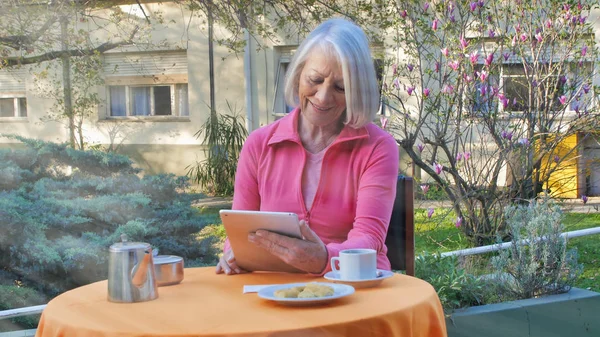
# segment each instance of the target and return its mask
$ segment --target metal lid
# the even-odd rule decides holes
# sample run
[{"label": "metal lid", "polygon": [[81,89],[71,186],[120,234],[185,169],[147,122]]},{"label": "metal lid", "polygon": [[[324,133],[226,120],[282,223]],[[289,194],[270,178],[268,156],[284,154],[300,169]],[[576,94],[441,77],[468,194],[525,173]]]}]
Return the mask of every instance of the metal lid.
[{"label": "metal lid", "polygon": [[112,252],[121,252],[142,249],[150,249],[151,245],[147,243],[139,242],[129,242],[127,239],[127,235],[125,234],[121,234],[121,238],[122,242],[119,242],[114,244],[110,246],[109,251]]},{"label": "metal lid", "polygon": [[182,257],[177,256],[173,255],[158,255],[154,257],[153,256],[153,260],[154,264],[162,264],[177,263],[183,261]]}]

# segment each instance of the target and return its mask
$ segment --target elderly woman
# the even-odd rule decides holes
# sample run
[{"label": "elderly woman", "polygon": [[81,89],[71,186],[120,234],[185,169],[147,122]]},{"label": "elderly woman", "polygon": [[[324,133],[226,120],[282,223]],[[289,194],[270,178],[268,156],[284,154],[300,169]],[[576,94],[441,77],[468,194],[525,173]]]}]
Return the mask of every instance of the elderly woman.
[{"label": "elderly woman", "polygon": [[[318,26],[299,47],[290,65],[285,82],[285,93],[288,104],[296,107],[289,115],[250,134],[241,152],[236,175],[233,209],[288,212],[298,213],[303,240],[297,239],[262,230],[248,236],[249,241],[277,256],[285,262],[308,273],[322,275],[330,269],[329,261],[343,249],[368,248],[378,251],[377,262],[379,269],[390,270],[385,239],[393,205],[398,168],[398,146],[391,136],[372,123],[379,105],[380,96],[373,62],[365,33],[352,22],[342,19],[331,19]],[[227,241],[224,252],[216,268],[217,273],[233,274],[243,272],[236,264],[234,255]]]}]

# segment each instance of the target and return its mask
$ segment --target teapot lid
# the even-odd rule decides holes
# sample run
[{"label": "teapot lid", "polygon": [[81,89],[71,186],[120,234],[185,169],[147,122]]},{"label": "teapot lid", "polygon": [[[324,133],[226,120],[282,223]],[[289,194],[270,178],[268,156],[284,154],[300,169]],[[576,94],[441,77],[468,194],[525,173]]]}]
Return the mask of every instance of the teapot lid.
[{"label": "teapot lid", "polygon": [[135,250],[140,249],[150,249],[151,245],[147,243],[139,242],[129,242],[126,234],[121,234],[121,241],[123,242],[118,242],[110,246],[109,251],[112,252],[119,252]]}]

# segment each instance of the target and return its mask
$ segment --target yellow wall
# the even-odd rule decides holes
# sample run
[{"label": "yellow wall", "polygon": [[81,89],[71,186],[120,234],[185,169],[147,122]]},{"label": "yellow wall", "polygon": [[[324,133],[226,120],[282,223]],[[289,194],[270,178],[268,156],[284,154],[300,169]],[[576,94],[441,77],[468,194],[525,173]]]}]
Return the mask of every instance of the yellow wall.
[{"label": "yellow wall", "polygon": [[[578,162],[579,152],[577,148],[578,142],[578,135],[571,135],[563,140],[557,147],[554,153],[550,153],[544,154],[542,164],[542,174],[546,174],[549,170],[553,170],[550,175],[550,178],[544,188],[550,190],[550,194],[555,197],[562,198],[578,198]],[[555,155],[560,159],[558,165],[554,159]]]}]

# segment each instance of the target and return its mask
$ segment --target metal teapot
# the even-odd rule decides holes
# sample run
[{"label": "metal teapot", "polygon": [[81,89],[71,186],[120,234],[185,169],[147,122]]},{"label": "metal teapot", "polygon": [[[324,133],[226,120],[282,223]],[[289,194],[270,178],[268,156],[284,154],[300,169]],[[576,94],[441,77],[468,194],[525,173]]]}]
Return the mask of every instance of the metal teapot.
[{"label": "metal teapot", "polygon": [[153,257],[151,245],[147,243],[137,242],[128,242],[126,234],[121,234],[121,242],[110,245],[109,254],[108,289],[108,300],[112,302],[122,302],[126,303],[150,301],[158,298],[158,292],[153,261]]}]

